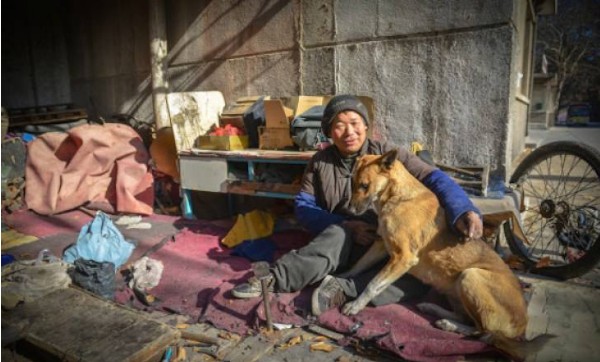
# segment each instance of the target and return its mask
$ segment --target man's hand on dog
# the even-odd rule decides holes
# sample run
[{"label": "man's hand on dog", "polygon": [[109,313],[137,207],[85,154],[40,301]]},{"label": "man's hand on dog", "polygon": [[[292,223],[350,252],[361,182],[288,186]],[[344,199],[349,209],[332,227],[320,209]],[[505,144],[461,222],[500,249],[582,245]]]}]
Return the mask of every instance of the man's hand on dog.
[{"label": "man's hand on dog", "polygon": [[483,226],[482,221],[479,215],[473,211],[470,211],[465,213],[456,221],[455,226],[458,231],[463,234],[466,238],[471,239],[478,239],[482,237],[483,233]]},{"label": "man's hand on dog", "polygon": [[378,238],[377,231],[377,226],[373,225],[360,220],[348,220],[341,223],[345,228],[351,231],[355,243],[365,246],[370,246]]}]

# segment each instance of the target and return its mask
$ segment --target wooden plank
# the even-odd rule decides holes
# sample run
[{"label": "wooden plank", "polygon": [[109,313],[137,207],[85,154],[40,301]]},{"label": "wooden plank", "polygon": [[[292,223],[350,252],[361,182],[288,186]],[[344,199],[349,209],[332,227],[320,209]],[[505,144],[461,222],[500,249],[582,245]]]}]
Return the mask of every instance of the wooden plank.
[{"label": "wooden plank", "polygon": [[179,333],[166,325],[149,319],[143,314],[73,288],[69,288],[54,292],[37,301],[22,306],[12,311],[3,313],[3,322],[14,323],[24,320],[30,321],[26,331],[25,340],[66,361],[146,361],[163,353],[167,346],[179,338]]},{"label": "wooden plank", "polygon": [[190,151],[184,152],[180,152],[180,155],[192,156],[213,157],[231,159],[263,160],[278,160],[287,161],[291,160],[304,161],[309,161],[316,152],[317,151],[296,151],[274,150],[269,150],[249,149],[230,151],[208,150],[204,150],[196,148],[192,148]]}]

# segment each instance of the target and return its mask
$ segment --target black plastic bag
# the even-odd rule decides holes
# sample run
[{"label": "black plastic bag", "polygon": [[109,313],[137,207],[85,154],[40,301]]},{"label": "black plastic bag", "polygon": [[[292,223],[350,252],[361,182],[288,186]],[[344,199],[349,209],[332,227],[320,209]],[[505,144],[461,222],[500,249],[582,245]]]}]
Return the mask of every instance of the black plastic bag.
[{"label": "black plastic bag", "polygon": [[318,150],[320,144],[330,142],[327,136],[323,132],[321,128],[321,122],[323,115],[325,106],[314,106],[309,109],[294,119],[291,124],[291,131],[293,142],[298,146],[300,150]]},{"label": "black plastic bag", "polygon": [[260,97],[243,115],[243,120],[245,129],[248,136],[248,148],[259,148],[259,142],[258,127],[264,126],[265,122],[264,97]]},{"label": "black plastic bag", "polygon": [[109,262],[98,262],[91,260],[87,260],[80,258],[74,261],[75,267],[70,270],[69,273],[74,284],[79,286],[86,290],[110,300],[114,299],[114,295],[116,290],[115,271],[115,267],[113,263]]}]

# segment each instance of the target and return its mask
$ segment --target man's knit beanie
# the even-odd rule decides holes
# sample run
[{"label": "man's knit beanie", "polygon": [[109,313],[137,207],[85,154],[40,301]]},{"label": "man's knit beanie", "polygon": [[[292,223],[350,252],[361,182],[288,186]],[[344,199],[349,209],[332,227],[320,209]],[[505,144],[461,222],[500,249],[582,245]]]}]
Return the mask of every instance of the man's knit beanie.
[{"label": "man's knit beanie", "polygon": [[332,123],[337,115],[341,112],[350,110],[356,112],[362,116],[366,126],[369,126],[368,111],[366,107],[357,96],[349,95],[337,95],[331,99],[325,107],[321,124],[322,130],[327,137],[330,137],[330,134]]}]

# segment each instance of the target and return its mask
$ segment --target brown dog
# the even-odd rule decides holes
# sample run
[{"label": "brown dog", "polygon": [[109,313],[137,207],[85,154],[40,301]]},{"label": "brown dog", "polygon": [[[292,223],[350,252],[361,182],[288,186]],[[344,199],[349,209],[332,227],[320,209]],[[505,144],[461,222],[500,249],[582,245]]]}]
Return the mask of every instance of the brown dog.
[{"label": "brown dog", "polygon": [[[496,252],[481,240],[463,240],[448,228],[444,211],[435,195],[408,172],[400,162],[396,160],[397,152],[391,151],[382,156],[367,155],[358,159],[355,169],[351,205],[358,213],[364,212],[373,203],[379,218],[378,233],[382,239],[374,243],[369,250],[344,276],[356,275],[372,266],[389,254],[389,263],[374,277],[365,290],[357,299],[344,305],[342,312],[348,315],[356,314],[366,306],[372,299],[404,274],[409,273],[445,294],[455,308],[453,313],[432,305],[423,305],[423,309],[435,312],[443,318],[458,319],[461,315],[470,317],[478,331],[484,334],[488,342],[516,357],[520,357],[529,350],[521,340],[525,333],[527,325],[527,308],[518,280]],[[441,319],[436,325],[441,328],[465,333],[464,325]]]}]

